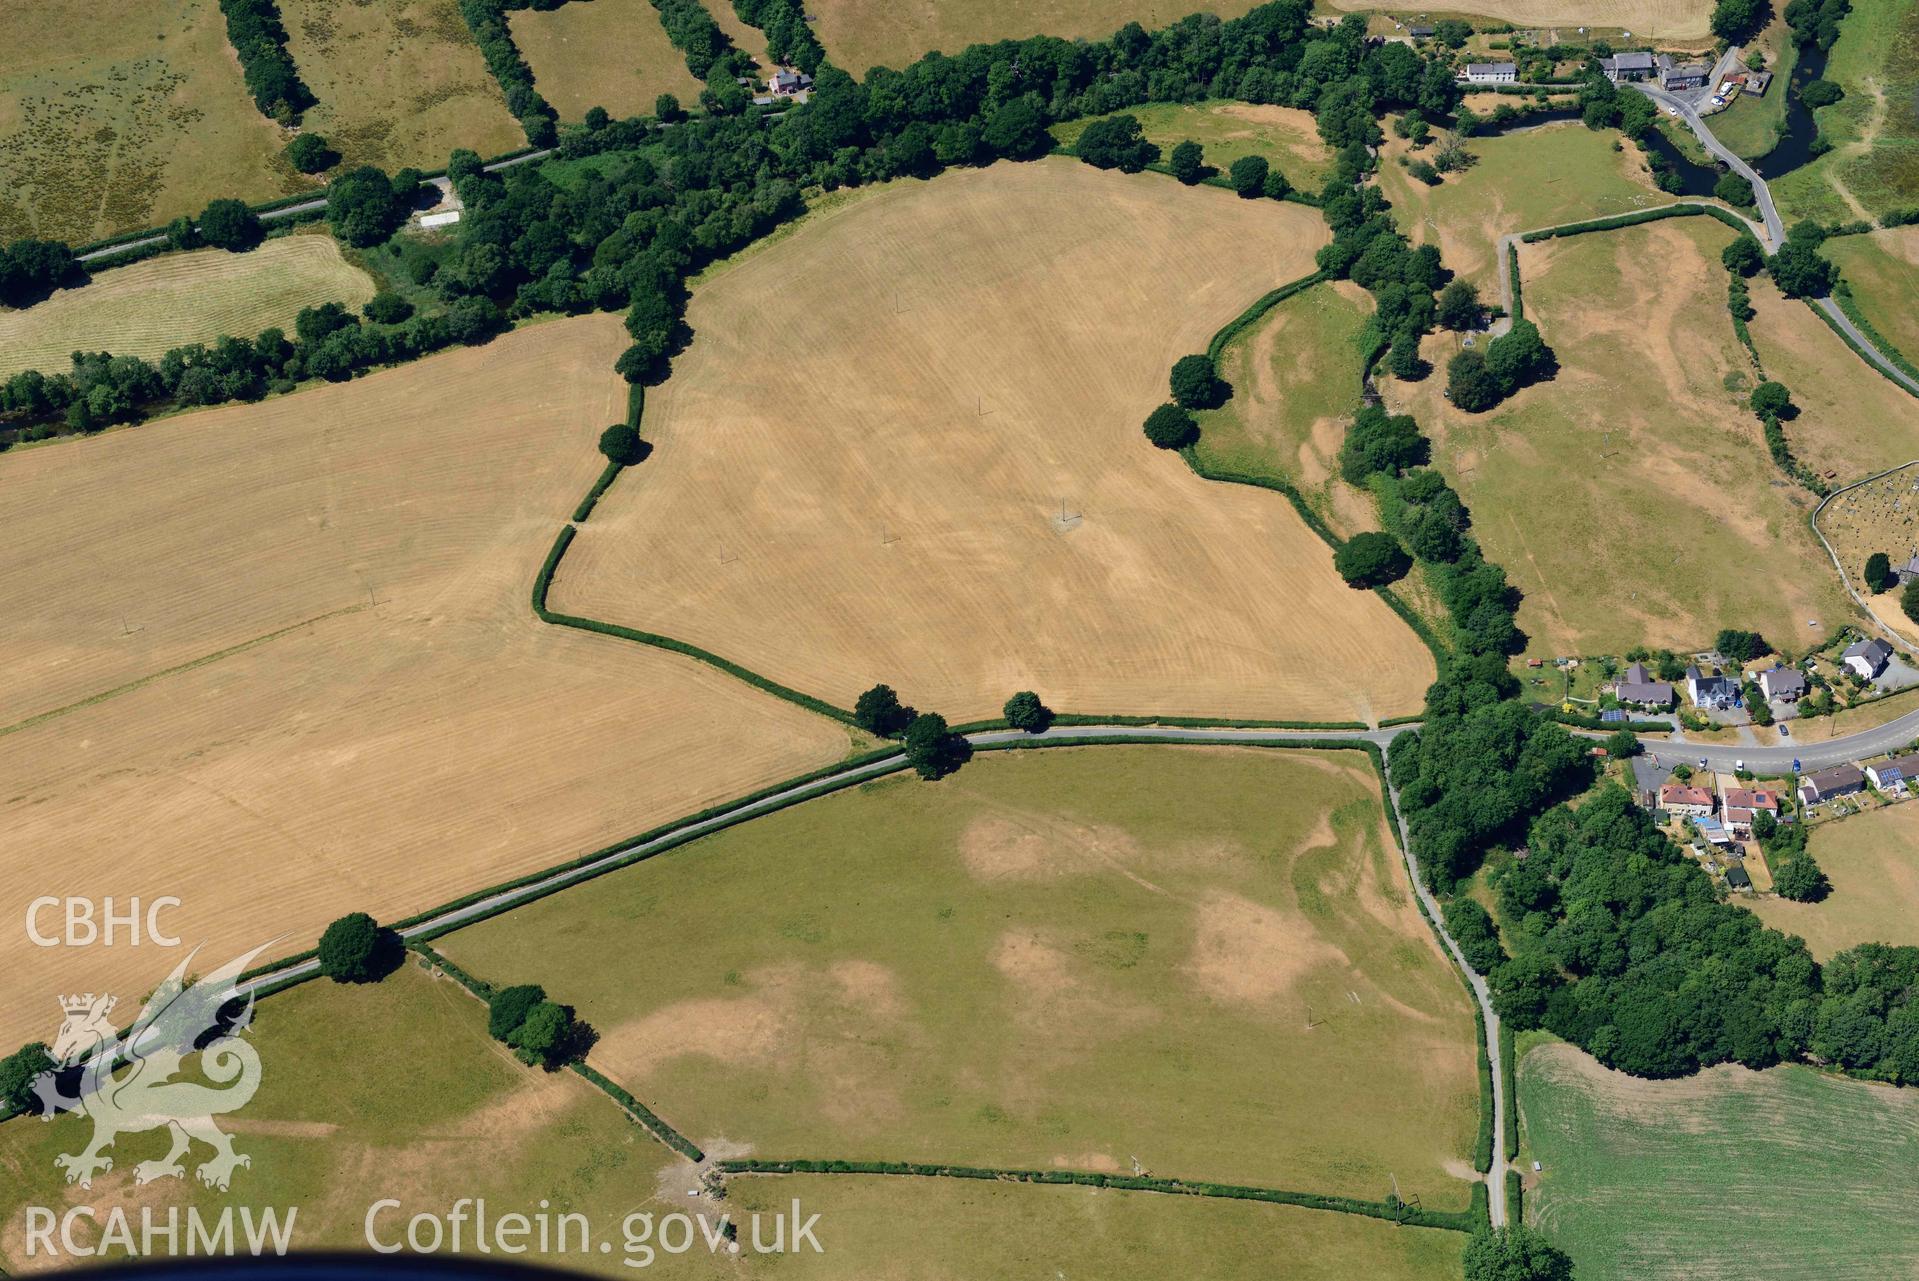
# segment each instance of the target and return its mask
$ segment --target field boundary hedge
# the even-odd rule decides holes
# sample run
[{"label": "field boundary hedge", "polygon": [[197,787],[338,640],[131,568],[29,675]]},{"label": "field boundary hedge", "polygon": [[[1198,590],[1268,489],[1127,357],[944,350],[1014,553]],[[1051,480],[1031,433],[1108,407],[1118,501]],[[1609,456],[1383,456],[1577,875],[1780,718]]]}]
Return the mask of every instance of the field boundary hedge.
[{"label": "field boundary hedge", "polygon": [[[1872,353],[1865,348],[1824,310],[1818,306],[1816,299],[1802,299],[1813,313],[1857,355],[1878,374],[1911,395],[1911,389],[1907,388],[1872,357]],[[1848,320],[1853,318],[1848,312]],[[1893,359],[1887,355],[1886,360]]]},{"label": "field boundary hedge", "polygon": [[[1500,1070],[1503,1092],[1508,1104],[1505,1113],[1502,1140],[1504,1156],[1509,1163],[1518,1160],[1518,1114],[1516,1090],[1516,1058],[1515,1037],[1509,1034],[1501,1037],[1499,1050]],[[1517,1171],[1508,1167],[1509,1180],[1517,1176]],[[1515,1221],[1521,1221],[1515,1208],[1510,1212]]]},{"label": "field boundary hedge", "polygon": [[[1919,368],[1877,330],[1858,308],[1850,284],[1841,277],[1831,292],[1832,299],[1849,320],[1861,331],[1885,359],[1910,378],[1919,379]],[[1912,395],[1912,389],[1894,379],[1895,385]],[[1877,363],[1867,360],[1877,368]],[[1886,372],[1880,368],[1882,377]]]},{"label": "field boundary hedge", "polygon": [[1745,221],[1729,211],[1716,206],[1689,202],[1681,202],[1624,214],[1566,224],[1521,233],[1520,238],[1523,243],[1534,243],[1546,240],[1622,228],[1677,217],[1710,216],[1742,234],[1750,234],[1751,228]]},{"label": "field boundary hedge", "polygon": [[803,1159],[777,1160],[744,1158],[720,1160],[715,1167],[727,1175],[752,1176],[831,1175],[838,1174],[960,1179],[1041,1185],[1078,1186],[1259,1202],[1356,1215],[1404,1225],[1472,1233],[1480,1224],[1484,1185],[1476,1183],[1473,1204],[1463,1211],[1432,1211],[1396,1201],[1370,1201],[1350,1197],[1205,1181],[1070,1170],[1042,1170],[970,1166],[957,1164]]}]

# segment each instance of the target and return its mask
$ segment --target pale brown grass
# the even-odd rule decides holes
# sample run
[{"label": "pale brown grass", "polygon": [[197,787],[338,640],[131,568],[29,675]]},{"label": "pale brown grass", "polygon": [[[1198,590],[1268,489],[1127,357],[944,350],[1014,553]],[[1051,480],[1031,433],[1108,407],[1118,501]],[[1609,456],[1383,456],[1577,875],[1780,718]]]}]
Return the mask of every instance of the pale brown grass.
[{"label": "pale brown grass", "polygon": [[[622,836],[830,760],[848,746],[845,731],[694,662],[641,646],[539,624],[527,603],[529,583],[561,520],[600,469],[594,438],[623,409],[624,389],[610,369],[625,340],[616,318],[559,321],[355,382],[0,457],[0,489],[15,552],[0,580],[0,645],[15,658],[0,677],[0,828],[7,832],[0,909],[18,922],[36,895],[178,896],[177,933],[224,956],[281,934],[280,953],[308,945],[331,917],[358,908],[391,918],[605,845]],[[11,978],[0,998],[0,1044],[42,1031],[56,990],[151,985],[151,951],[33,949],[16,930],[4,947]],[[157,674],[258,639],[259,643],[189,670]],[[25,719],[91,698],[98,701],[11,731]]]},{"label": "pale brown grass", "polygon": [[1885,552],[1893,564],[1901,564],[1919,551],[1919,470],[1908,467],[1856,486],[1835,497],[1819,515],[1820,530],[1830,542],[1854,588],[1867,598],[1874,616],[1912,644],[1919,643],[1919,629],[1901,610],[1897,591],[1867,596],[1863,580],[1864,564],[1872,552]]},{"label": "pale brown grass", "polygon": [[1817,826],[1811,838],[1811,851],[1833,884],[1831,896],[1818,903],[1797,903],[1777,898],[1759,899],[1751,907],[1769,925],[1805,939],[1816,958],[1824,961],[1836,952],[1867,942],[1919,946],[1919,805],[1908,802]]},{"label": "pale brown grass", "polygon": [[[539,90],[565,121],[579,121],[591,107],[602,106],[616,117],[653,113],[656,95],[671,92],[685,104],[694,104],[703,85],[688,72],[682,54],[670,44],[657,11],[648,0],[593,0],[589,3],[569,3],[549,11],[519,10],[508,14],[515,43],[534,73]],[[715,13],[731,6],[722,2],[713,7]]]},{"label": "pale brown grass", "polygon": [[[1705,37],[1710,33],[1709,21],[1713,5],[1703,0],[1544,0],[1463,0],[1462,12],[1483,18],[1512,23],[1520,27],[1557,26],[1569,28],[1564,38],[1574,39],[1573,26],[1623,28],[1638,37],[1689,40]],[[1391,10],[1396,13],[1414,13],[1413,9],[1383,3],[1369,3],[1364,0],[1329,0],[1331,9],[1349,11]]]},{"label": "pale brown grass", "polygon": [[243,255],[216,249],[172,254],[101,273],[82,289],[62,291],[24,311],[0,311],[0,378],[25,369],[65,372],[74,350],[104,351],[155,360],[172,347],[230,336],[250,339],[271,325],[290,332],[299,309],[334,301],[356,310],[376,292],[370,276],[344,260],[336,243],[325,235],[296,235],[272,240]]},{"label": "pale brown grass", "polygon": [[1165,396],[1167,369],[1262,291],[1305,272],[1324,233],[1312,211],[1057,161],[965,172],[872,195],[790,236],[698,288],[688,317],[698,337],[646,409],[655,458],[613,488],[555,580],[555,607],[675,635],[846,707],[875,680],[892,682],[908,700],[965,720],[995,713],[1011,691],[1033,687],[1058,708],[1086,712],[1203,713],[1306,719],[1368,719],[1414,708],[1433,670],[1429,654],[1374,595],[1349,590],[1331,569],[1331,553],[1275,494],[1199,480],[1178,457],[1152,449],[1138,425]]}]

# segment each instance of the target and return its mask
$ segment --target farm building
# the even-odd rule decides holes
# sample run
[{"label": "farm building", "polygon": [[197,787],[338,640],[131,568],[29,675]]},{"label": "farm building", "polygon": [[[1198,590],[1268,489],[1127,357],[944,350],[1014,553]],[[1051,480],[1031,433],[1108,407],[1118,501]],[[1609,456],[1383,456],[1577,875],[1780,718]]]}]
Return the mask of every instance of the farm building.
[{"label": "farm building", "polygon": [[1415,39],[1428,39],[1433,37],[1436,33],[1435,27],[1429,24],[1416,23],[1409,26],[1408,30],[1410,35]]},{"label": "farm building", "polygon": [[1882,639],[1875,638],[1855,643],[1842,652],[1842,664],[1864,680],[1872,680],[1883,672],[1893,653],[1891,646]]},{"label": "farm building", "polygon": [[1463,74],[1463,78],[1467,84],[1509,84],[1517,82],[1517,68],[1514,62],[1498,62],[1496,63],[1468,63]]},{"label": "farm building", "polygon": [[1842,765],[1807,775],[1802,778],[1798,791],[1800,800],[1806,804],[1817,804],[1836,797],[1858,793],[1864,789],[1866,782],[1864,772],[1854,765]]},{"label": "farm building", "polygon": [[1668,92],[1682,92],[1702,88],[1706,85],[1711,68],[1698,64],[1678,64],[1668,55],[1661,54],[1656,58],[1660,86]]}]

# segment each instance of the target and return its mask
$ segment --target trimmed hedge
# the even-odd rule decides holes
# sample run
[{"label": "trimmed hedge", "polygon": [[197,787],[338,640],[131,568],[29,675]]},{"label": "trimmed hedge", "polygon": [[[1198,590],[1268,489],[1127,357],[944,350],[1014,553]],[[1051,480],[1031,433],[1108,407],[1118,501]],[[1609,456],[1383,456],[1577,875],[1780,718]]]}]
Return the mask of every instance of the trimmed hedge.
[{"label": "trimmed hedge", "polygon": [[1687,203],[1679,203],[1636,212],[1524,232],[1520,238],[1524,243],[1534,243],[1550,239],[1616,229],[1670,218],[1702,215],[1712,217],[1741,233],[1750,233],[1750,227],[1734,214],[1717,206]]},{"label": "trimmed hedge", "polygon": [[[1802,300],[1840,339],[1874,370],[1910,394],[1912,389],[1906,387],[1884,367],[1823,309],[1817,306],[1817,300],[1808,298]],[[1854,324],[1860,323],[1851,314],[1847,313]],[[1863,332],[1871,332],[1864,326],[1860,326]],[[1841,303],[1841,310],[1846,310]]]},{"label": "trimmed hedge", "polygon": [[1523,1177],[1518,1169],[1509,1168],[1506,1175],[1508,1223],[1523,1224],[1524,1220],[1523,1201]]},{"label": "trimmed hedge", "polygon": [[1310,275],[1282,285],[1262,296],[1213,335],[1206,349],[1208,359],[1217,364],[1227,344],[1278,304],[1328,279],[1325,272],[1316,272]]},{"label": "trimmed hedge", "polygon": [[1472,1232],[1483,1218],[1483,1185],[1476,1185],[1479,1192],[1469,1210],[1453,1212],[1428,1211],[1399,1202],[1383,1202],[1305,1192],[1198,1181],[1066,1170],[1007,1169],[943,1164],[872,1161],[731,1159],[718,1162],[717,1168],[729,1175],[845,1174],[964,1179],[1046,1185],[1079,1186],[1273,1203],[1358,1215],[1413,1226]]},{"label": "trimmed hedge", "polygon": [[704,1152],[648,1108],[622,1087],[583,1062],[572,1062],[567,1065],[569,1069],[595,1085],[612,1098],[634,1120],[661,1142],[689,1160],[698,1163],[705,1161]]},{"label": "trimmed hedge", "polygon": [[570,519],[576,523],[583,523],[590,517],[598,502],[624,468],[620,463],[609,461],[598,478],[577,506]]},{"label": "trimmed hedge", "polygon": [[1499,1058],[1502,1089],[1506,1102],[1503,1131],[1503,1150],[1507,1161],[1517,1160],[1519,1147],[1515,1076],[1516,1054],[1514,1037],[1509,1033],[1501,1037]]},{"label": "trimmed hedge", "polygon": [[1861,331],[1885,359],[1910,378],[1919,379],[1919,369],[1895,346],[1888,341],[1865,317],[1858,309],[1851,287],[1842,277],[1832,291],[1832,298],[1851,323]]},{"label": "trimmed hedge", "polygon": [[1523,300],[1523,288],[1516,245],[1508,245],[1508,266],[1511,285],[1512,302],[1510,316],[1516,322],[1524,319]]},{"label": "trimmed hedge", "polygon": [[1489,1173],[1492,1165],[1494,1136],[1493,1131],[1494,1102],[1492,1065],[1484,1014],[1475,998],[1473,1004],[1476,1029],[1479,1088],[1479,1126],[1475,1141],[1474,1168],[1481,1174]]}]

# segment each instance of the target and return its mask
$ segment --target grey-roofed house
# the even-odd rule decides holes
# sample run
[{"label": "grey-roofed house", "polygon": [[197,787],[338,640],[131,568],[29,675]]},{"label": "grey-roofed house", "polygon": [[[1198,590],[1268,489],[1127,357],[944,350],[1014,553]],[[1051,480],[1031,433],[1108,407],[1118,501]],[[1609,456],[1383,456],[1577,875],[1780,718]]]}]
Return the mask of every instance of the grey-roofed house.
[{"label": "grey-roofed house", "polygon": [[1656,68],[1655,58],[1650,52],[1625,52],[1601,60],[1602,72],[1615,83],[1641,81],[1652,78]]},{"label": "grey-roofed house", "polygon": [[1615,685],[1615,694],[1621,702],[1651,707],[1669,708],[1673,701],[1673,686],[1668,682],[1656,680],[1643,663],[1633,663]]},{"label": "grey-roofed house", "polygon": [[1865,773],[1873,786],[1879,790],[1891,792],[1919,788],[1919,754],[1907,754],[1887,761],[1865,766]]},{"label": "grey-roofed house", "polygon": [[1689,697],[1697,708],[1723,710],[1737,707],[1741,701],[1741,692],[1739,683],[1722,675],[1705,675],[1697,665],[1689,666],[1685,674],[1686,689]]},{"label": "grey-roofed house", "polygon": [[1752,889],[1752,883],[1749,874],[1740,862],[1728,863],[1724,876],[1727,886],[1732,889],[1744,891]]},{"label": "grey-roofed house", "polygon": [[1843,650],[1842,663],[1865,681],[1874,679],[1884,670],[1893,653],[1892,647],[1882,639],[1875,638],[1856,643]]},{"label": "grey-roofed house", "polygon": [[1670,56],[1661,54],[1656,60],[1658,67],[1658,77],[1661,87],[1669,92],[1681,92],[1705,87],[1712,69],[1700,64],[1677,64]]},{"label": "grey-roofed house", "polygon": [[1495,63],[1468,63],[1463,77],[1468,84],[1502,84],[1517,83],[1517,67],[1515,62],[1497,62]]},{"label": "grey-roofed house", "polygon": [[1416,23],[1409,26],[1408,30],[1410,35],[1416,39],[1425,39],[1433,37],[1436,33],[1435,27],[1428,24],[1420,24]]},{"label": "grey-roofed house", "polygon": [[1892,571],[1895,581],[1900,584],[1919,578],[1919,549],[1915,549],[1914,553],[1909,557],[1908,561],[1892,567]]},{"label": "grey-roofed house", "polygon": [[1787,667],[1775,667],[1759,674],[1757,681],[1764,696],[1769,700],[1796,701],[1806,693],[1808,686],[1804,674],[1796,669]]},{"label": "grey-roofed house", "polygon": [[1799,799],[1806,804],[1817,804],[1835,797],[1854,794],[1863,790],[1866,784],[1865,774],[1858,767],[1851,765],[1842,765],[1803,776],[1798,791]]}]

